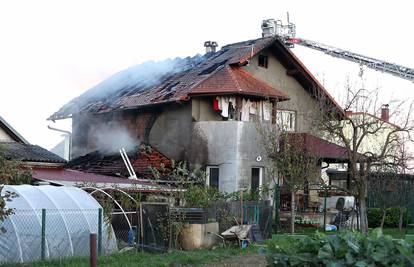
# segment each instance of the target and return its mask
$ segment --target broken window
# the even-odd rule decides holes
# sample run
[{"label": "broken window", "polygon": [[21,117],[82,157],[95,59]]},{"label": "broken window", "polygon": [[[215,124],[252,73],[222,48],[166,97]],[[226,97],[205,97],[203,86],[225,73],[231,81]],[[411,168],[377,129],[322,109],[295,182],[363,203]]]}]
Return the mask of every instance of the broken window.
[{"label": "broken window", "polygon": [[251,178],[251,190],[255,191],[259,189],[259,188],[262,184],[262,168],[258,167],[254,167],[253,169],[252,167]]},{"label": "broken window", "polygon": [[208,178],[207,181],[207,185],[214,188],[219,189],[219,168],[216,166],[208,166],[207,169],[207,174]]},{"label": "broken window", "polygon": [[277,110],[277,124],[281,130],[282,129],[283,131],[287,131],[291,132],[296,131],[296,111],[286,110]]},{"label": "broken window", "polygon": [[268,68],[268,56],[266,55],[259,55],[258,60],[258,65],[259,67]]}]

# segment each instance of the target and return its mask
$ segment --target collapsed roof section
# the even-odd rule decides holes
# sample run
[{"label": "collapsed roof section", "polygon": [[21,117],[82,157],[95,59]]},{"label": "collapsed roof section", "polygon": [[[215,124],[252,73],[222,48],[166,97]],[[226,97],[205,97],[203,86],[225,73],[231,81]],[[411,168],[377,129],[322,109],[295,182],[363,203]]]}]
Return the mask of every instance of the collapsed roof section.
[{"label": "collapsed roof section", "polygon": [[77,113],[102,113],[126,109],[133,109],[172,102],[188,100],[191,96],[198,95],[227,94],[237,94],[282,100],[289,99],[286,94],[256,78],[242,69],[242,66],[247,64],[250,59],[263,50],[272,46],[274,53],[288,70],[294,68],[298,71],[294,75],[307,91],[315,88],[323,94],[342,115],[343,111],[315,78],[280,40],[275,37],[266,37],[227,45],[217,52],[212,52],[205,55],[157,62],[148,62],[122,71],[114,75],[65,105],[48,119],[55,120],[67,118]]}]

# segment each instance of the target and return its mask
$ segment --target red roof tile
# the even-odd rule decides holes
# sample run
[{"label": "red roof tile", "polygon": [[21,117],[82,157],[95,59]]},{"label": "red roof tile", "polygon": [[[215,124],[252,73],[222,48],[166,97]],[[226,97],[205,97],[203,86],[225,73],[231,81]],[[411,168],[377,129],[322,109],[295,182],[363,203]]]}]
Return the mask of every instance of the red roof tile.
[{"label": "red roof tile", "polygon": [[[213,88],[209,93],[218,93],[219,81],[224,78],[226,88],[219,90],[232,93],[234,89],[241,94],[275,97],[281,96],[277,88],[273,88],[242,72],[237,67],[244,64],[251,58],[264,49],[271,47],[280,52],[284,61],[289,65],[295,66],[301,70],[301,78],[306,80],[305,89],[311,90],[315,87],[326,95],[328,100],[341,111],[343,111],[321,85],[288,48],[279,40],[275,37],[268,37],[231,44],[224,46],[217,52],[178,60],[182,71],[169,73],[152,82],[150,87],[145,81],[137,80],[135,84],[130,84],[126,87],[113,88],[108,92],[100,93],[99,88],[93,88],[66,104],[48,119],[54,120],[70,117],[74,114],[86,112],[93,113],[101,113],[124,109],[129,109],[184,100],[188,100],[191,94],[202,93],[208,93],[208,88]],[[232,89],[229,81],[240,82],[234,84]],[[210,80],[208,85],[204,84],[205,80]],[[129,71],[127,75],[135,75]],[[256,86],[265,91],[259,90]]]},{"label": "red roof tile", "polygon": [[194,88],[189,95],[216,94],[240,94],[275,98],[282,100],[289,99],[287,95],[279,90],[274,88],[266,83],[259,80],[240,67],[226,66],[221,69]]},{"label": "red roof tile", "polygon": [[[346,148],[343,147],[320,138],[308,133],[288,133],[288,140],[290,141],[297,142],[301,146],[303,150],[310,154],[314,156],[325,160],[329,162],[344,162],[347,160],[348,156]],[[280,142],[283,143],[283,137]]]}]

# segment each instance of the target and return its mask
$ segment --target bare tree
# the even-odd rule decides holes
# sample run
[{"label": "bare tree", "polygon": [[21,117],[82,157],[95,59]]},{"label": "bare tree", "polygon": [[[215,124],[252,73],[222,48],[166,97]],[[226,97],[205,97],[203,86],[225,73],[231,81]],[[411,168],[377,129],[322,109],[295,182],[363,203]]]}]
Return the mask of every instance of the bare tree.
[{"label": "bare tree", "polygon": [[392,113],[387,116],[393,118],[393,123],[385,119],[380,119],[381,107],[383,103],[379,103],[378,90],[369,91],[365,89],[357,89],[348,81],[345,87],[347,96],[342,106],[343,106],[346,113],[342,115],[339,109],[332,105],[332,101],[328,101],[324,95],[320,95],[316,93],[318,101],[318,107],[319,111],[313,121],[318,132],[328,140],[337,143],[345,148],[348,160],[348,170],[350,177],[354,182],[354,186],[350,189],[357,200],[359,206],[361,231],[366,234],[368,233],[367,208],[366,200],[368,187],[368,176],[371,171],[380,168],[393,168],[406,166],[407,159],[403,157],[398,153],[398,149],[406,146],[407,142],[411,141],[410,133],[414,129],[410,116],[412,104],[401,102],[394,106]]},{"label": "bare tree", "polygon": [[273,125],[262,124],[258,131],[261,133],[268,160],[268,169],[270,173],[277,175],[291,194],[291,209],[290,232],[293,234],[295,230],[295,219],[296,215],[295,210],[295,197],[298,190],[303,189],[306,181],[313,181],[319,178],[321,174],[318,159],[309,153],[305,148],[304,140],[298,135],[283,131],[283,127],[278,126],[277,124]]}]

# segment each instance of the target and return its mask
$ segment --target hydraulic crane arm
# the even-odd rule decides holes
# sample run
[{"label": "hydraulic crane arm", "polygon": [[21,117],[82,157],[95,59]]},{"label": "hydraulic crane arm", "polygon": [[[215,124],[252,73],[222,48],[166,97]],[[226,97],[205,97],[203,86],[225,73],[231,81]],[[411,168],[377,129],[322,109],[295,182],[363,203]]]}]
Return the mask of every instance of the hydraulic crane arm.
[{"label": "hydraulic crane arm", "polygon": [[286,38],[285,41],[288,46],[291,46],[295,44],[300,45],[320,51],[325,53],[334,57],[345,59],[368,67],[375,70],[385,72],[404,79],[414,82],[414,69],[406,67],[396,64],[372,58],[362,55],[341,49],[323,44],[317,42],[304,39],[300,38]]}]

